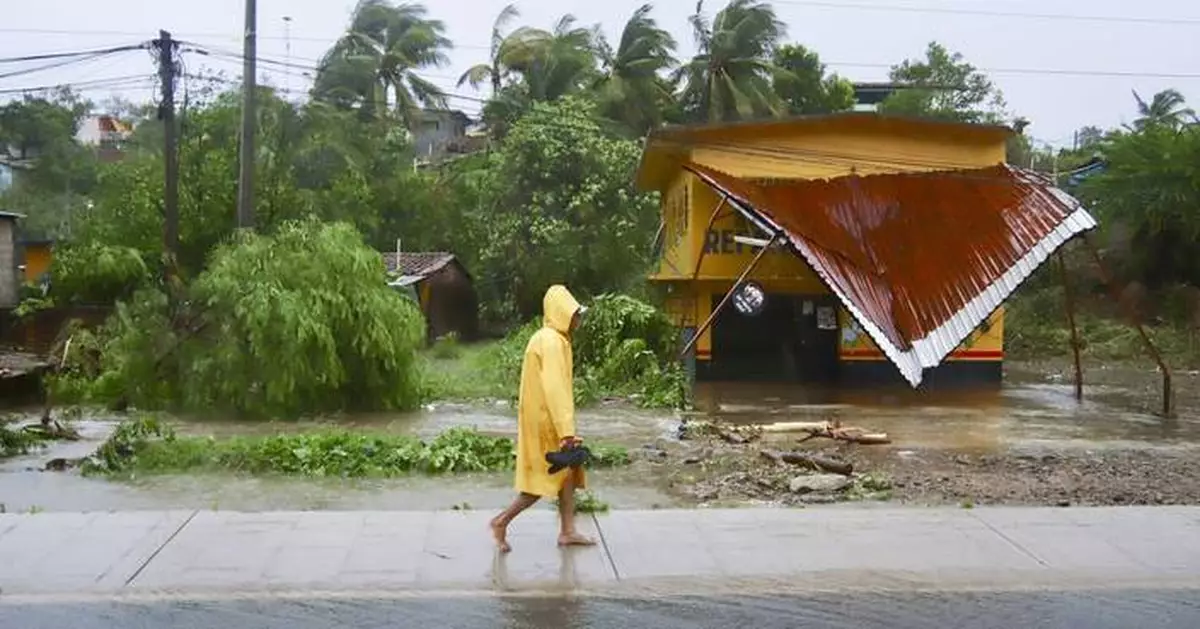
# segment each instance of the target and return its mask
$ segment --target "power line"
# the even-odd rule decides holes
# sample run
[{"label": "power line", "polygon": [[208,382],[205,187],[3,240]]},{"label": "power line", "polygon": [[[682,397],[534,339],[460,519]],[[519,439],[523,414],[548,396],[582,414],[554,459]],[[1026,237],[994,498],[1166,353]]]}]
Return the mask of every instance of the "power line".
[{"label": "power line", "polygon": [[126,51],[139,49],[141,47],[135,46],[113,51],[98,53],[91,53],[85,56],[75,56],[63,59],[61,58],[51,63],[29,68],[22,69],[0,74],[0,79],[10,78],[50,70],[80,63],[84,63],[96,60],[111,55]]},{"label": "power line", "polygon": [[0,63],[10,63],[68,58],[77,57],[103,55],[139,49],[146,47],[144,43],[138,43],[101,49],[97,49],[82,51],[71,51],[51,53],[45,53],[14,57],[0,58]]},{"label": "power line", "polygon": [[154,79],[149,75],[129,75],[125,76],[97,79],[18,88],[10,88],[0,89],[0,94],[17,94],[31,92],[41,92],[54,90],[62,88],[68,88],[78,90],[86,90],[122,87],[139,87],[138,83],[151,83]]},{"label": "power line", "polygon": [[870,4],[809,0],[772,0],[774,4],[832,9],[864,10],[870,11],[957,15],[978,17],[1068,21],[1080,22],[1085,21],[1107,23],[1167,25],[1172,26],[1200,26],[1200,19],[1192,18],[1168,18],[1133,16],[1092,15],[1000,11],[983,9],[936,7],[919,7],[899,5]]},{"label": "power line", "polygon": [[[1200,73],[1172,73],[1132,71],[1076,70],[1053,68],[996,68],[976,67],[978,71],[990,74],[1014,74],[1056,76],[1084,76],[1107,77],[1142,78],[1195,79],[1200,78]],[[826,61],[822,60],[823,64],[831,66],[884,68],[892,68],[895,64],[875,63]]]}]

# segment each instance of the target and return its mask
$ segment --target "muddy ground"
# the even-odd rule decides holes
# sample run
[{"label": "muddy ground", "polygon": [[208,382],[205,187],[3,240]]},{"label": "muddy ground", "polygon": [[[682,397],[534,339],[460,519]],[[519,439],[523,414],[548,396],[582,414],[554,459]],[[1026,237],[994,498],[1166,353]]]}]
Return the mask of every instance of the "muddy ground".
[{"label": "muddy ground", "polygon": [[[667,491],[700,504],[719,505],[758,502],[788,505],[855,501],[882,501],[918,505],[1018,505],[1041,506],[1200,504],[1200,379],[1195,371],[1174,373],[1175,417],[1168,420],[1153,414],[1161,405],[1161,374],[1143,365],[1085,365],[1085,403],[1073,400],[1073,367],[1063,362],[1012,365],[1007,378],[1032,404],[1002,404],[996,413],[966,413],[976,405],[931,409],[898,397],[873,406],[837,407],[797,417],[796,412],[771,415],[773,421],[834,419],[870,430],[886,429],[897,442],[887,445],[857,445],[821,439],[798,443],[801,435],[751,434],[749,444],[732,444],[718,436],[704,435],[666,447],[658,455]],[[821,472],[776,463],[761,456],[763,450],[799,452],[853,464],[855,477],[867,480],[838,489],[839,482],[826,485],[831,491],[814,491],[798,477]]]},{"label": "muddy ground", "polygon": [[660,465],[668,492],[699,505],[730,506],[751,502],[791,506],[837,502],[883,501],[924,506],[1024,505],[1029,506],[1200,504],[1200,450],[1190,448],[1118,449],[1043,449],[1037,452],[1008,452],[982,455],[943,450],[899,450],[878,446],[792,447],[798,451],[854,464],[854,477],[866,479],[866,487],[851,482],[840,488],[835,482],[830,491],[792,486],[801,476],[824,474],[802,467],[776,464],[761,457],[760,450],[787,448],[778,440],[734,446],[713,438],[703,438],[666,455]]}]

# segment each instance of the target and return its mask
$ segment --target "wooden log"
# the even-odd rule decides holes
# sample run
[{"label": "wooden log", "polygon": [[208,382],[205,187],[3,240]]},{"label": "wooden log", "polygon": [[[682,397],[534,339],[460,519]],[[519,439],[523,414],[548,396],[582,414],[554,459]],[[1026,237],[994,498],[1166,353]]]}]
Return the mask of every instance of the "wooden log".
[{"label": "wooden log", "polygon": [[788,464],[801,466],[820,471],[847,476],[853,475],[853,467],[852,463],[805,453],[795,452],[782,452],[767,450],[759,451],[763,457],[778,464]]},{"label": "wooden log", "polygon": [[757,426],[764,432],[776,433],[785,432],[805,432],[824,431],[830,429],[830,423],[824,421],[820,422],[778,422]]}]

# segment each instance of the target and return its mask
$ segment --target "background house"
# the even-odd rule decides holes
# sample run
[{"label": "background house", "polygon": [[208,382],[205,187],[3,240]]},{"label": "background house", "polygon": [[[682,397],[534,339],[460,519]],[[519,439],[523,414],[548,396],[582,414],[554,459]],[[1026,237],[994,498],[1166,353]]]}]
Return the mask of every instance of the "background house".
[{"label": "background house", "polygon": [[81,121],[75,137],[81,145],[95,148],[101,160],[108,161],[115,161],[121,159],[125,142],[129,139],[132,133],[131,126],[108,114],[87,117]]},{"label": "background house", "polygon": [[18,260],[16,254],[16,242],[17,220],[24,216],[10,212],[0,211],[0,308],[11,308],[16,306],[19,300]]},{"label": "background house", "polygon": [[382,254],[388,272],[393,278],[391,285],[398,288],[415,287],[421,309],[427,322],[427,341],[429,342],[453,332],[463,341],[475,340],[479,335],[478,314],[478,300],[471,276],[453,254],[444,252],[393,252]]}]

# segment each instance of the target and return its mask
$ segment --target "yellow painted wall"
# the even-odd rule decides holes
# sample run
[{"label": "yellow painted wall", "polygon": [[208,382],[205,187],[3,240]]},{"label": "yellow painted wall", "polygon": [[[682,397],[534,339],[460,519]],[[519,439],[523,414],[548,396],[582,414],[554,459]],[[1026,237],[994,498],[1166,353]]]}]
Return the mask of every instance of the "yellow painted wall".
[{"label": "yellow painted wall", "polygon": [[[691,243],[692,239],[693,203],[692,199],[694,176],[682,170],[677,173],[671,186],[662,193],[663,251],[657,277],[690,277],[695,260]],[[703,225],[694,229],[703,229]]]},{"label": "yellow painted wall", "polygon": [[748,133],[714,144],[693,148],[690,158],[695,162],[741,178],[831,178],[856,173],[861,175],[984,167],[1002,163],[1007,155],[1004,141],[908,132],[897,132],[884,135],[864,129],[809,131],[789,136],[760,133]]},{"label": "yellow painted wall", "polygon": [[28,283],[35,283],[40,277],[44,273],[48,272],[52,261],[52,245],[47,243],[24,244],[25,268],[25,275],[24,280]]}]

